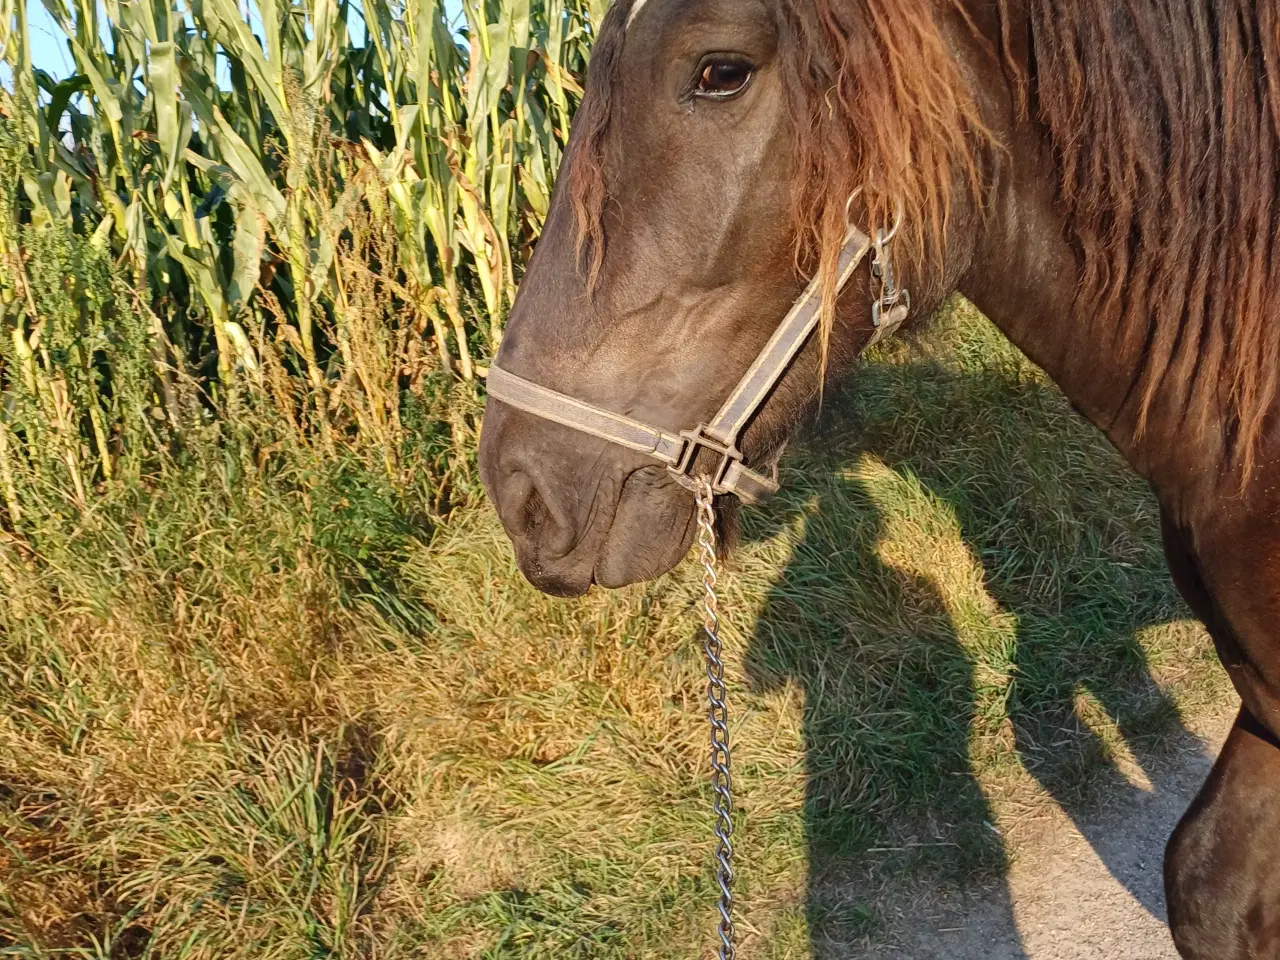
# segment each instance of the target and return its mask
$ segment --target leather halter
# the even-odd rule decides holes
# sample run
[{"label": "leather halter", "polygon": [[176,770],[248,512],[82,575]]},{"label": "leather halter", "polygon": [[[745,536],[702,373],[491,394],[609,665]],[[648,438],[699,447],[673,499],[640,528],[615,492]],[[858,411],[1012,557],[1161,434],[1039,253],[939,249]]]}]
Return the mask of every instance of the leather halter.
[{"label": "leather halter", "polygon": [[[711,421],[676,435],[531,382],[492,364],[487,377],[487,395],[519,410],[646,455],[662,463],[683,487],[694,489],[694,464],[700,450],[705,449],[721,458],[714,472],[708,476],[715,495],[734,494],[747,503],[758,503],[779,490],[774,462],[770,477],[747,466],[738,445],[742,433],[816,329],[820,315],[821,277],[814,277]],[[836,293],[843,289],[867,255],[873,252],[872,276],[880,285],[880,295],[874,300],[872,316],[875,329],[868,346],[894,333],[910,313],[910,293],[896,286],[887,246],[898,227],[888,233],[878,231],[875,243],[855,226],[850,225],[838,259]]]}]

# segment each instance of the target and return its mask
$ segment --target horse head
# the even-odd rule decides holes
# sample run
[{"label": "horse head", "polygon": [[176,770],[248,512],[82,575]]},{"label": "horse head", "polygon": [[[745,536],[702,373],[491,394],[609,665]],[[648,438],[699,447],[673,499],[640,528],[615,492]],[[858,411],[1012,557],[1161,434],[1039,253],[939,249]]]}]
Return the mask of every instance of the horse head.
[{"label": "horse head", "polygon": [[[545,228],[520,288],[495,365],[506,373],[590,405],[675,434],[708,422],[814,275],[822,323],[744,427],[739,443],[743,461],[767,472],[798,424],[815,411],[824,388],[845,376],[873,331],[873,276],[866,264],[841,288],[836,275],[850,220],[875,237],[893,236],[894,253],[915,295],[914,315],[925,316],[955,287],[971,256],[972,235],[997,149],[962,71],[965,61],[994,63],[988,39],[956,6],[940,16],[931,0],[860,3],[750,0],[620,0],[601,23],[589,78]],[[490,397],[480,450],[481,474],[529,579],[546,592],[576,596],[594,584],[615,587],[661,575],[681,560],[695,536],[694,499],[681,479],[652,457]],[[702,449],[691,472],[716,470],[713,451]]]}]

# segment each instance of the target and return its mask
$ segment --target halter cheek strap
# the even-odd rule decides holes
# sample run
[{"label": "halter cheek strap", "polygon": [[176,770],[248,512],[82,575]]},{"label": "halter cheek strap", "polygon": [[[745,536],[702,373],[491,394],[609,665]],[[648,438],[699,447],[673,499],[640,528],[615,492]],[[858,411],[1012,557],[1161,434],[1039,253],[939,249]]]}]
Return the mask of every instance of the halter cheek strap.
[{"label": "halter cheek strap", "polygon": [[[675,435],[531,382],[493,364],[486,381],[489,396],[522,411],[646,455],[666,465],[677,481],[687,488],[694,489],[694,466],[700,450],[706,449],[720,458],[710,478],[715,495],[732,494],[749,504],[758,503],[779,490],[775,467],[770,477],[746,466],[738,446],[742,433],[817,328],[821,306],[821,280],[813,278],[712,420]],[[843,289],[874,246],[872,278],[881,280],[881,294],[875,301],[873,343],[893,333],[909,313],[909,296],[893,284],[887,253],[888,236],[880,232],[875,243],[856,227],[850,226],[838,259],[836,291]],[[882,282],[887,267],[890,283]]]}]

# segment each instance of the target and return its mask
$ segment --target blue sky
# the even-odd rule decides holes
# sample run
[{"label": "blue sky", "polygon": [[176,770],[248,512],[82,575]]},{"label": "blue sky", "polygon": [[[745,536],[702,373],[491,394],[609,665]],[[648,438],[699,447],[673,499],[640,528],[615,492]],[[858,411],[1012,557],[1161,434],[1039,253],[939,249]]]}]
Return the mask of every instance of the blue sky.
[{"label": "blue sky", "polygon": [[[64,36],[40,0],[28,0],[27,7],[34,65],[57,78],[63,78],[74,72],[74,64]],[[462,17],[460,0],[445,0],[444,6],[451,23],[459,24]],[[359,43],[363,36],[363,25],[358,14],[352,14],[353,35]],[[103,17],[104,26],[107,20]]]},{"label": "blue sky", "polygon": [[64,77],[74,72],[74,65],[63,34],[42,3],[37,0],[30,0],[27,7],[33,62],[36,67],[43,69],[56,77]]}]

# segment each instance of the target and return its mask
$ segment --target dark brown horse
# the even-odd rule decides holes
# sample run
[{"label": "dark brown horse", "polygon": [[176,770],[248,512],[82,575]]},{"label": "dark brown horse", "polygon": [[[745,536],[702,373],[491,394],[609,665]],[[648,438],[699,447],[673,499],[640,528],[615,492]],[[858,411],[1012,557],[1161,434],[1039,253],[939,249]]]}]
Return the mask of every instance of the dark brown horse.
[{"label": "dark brown horse", "polygon": [[[1166,551],[1177,586],[1210,630],[1244,706],[1207,784],[1170,841],[1164,866],[1171,927],[1182,955],[1207,960],[1280,957],[1280,398],[1280,2],[1257,0],[618,0],[601,26],[588,88],[546,229],[521,288],[498,363],[511,374],[670,431],[707,421],[814,272],[825,278],[822,334],[806,347],[743,435],[747,461],[766,465],[819,402],[823,382],[846,377],[872,332],[865,266],[837,298],[833,270],[844,236],[847,198],[856,222],[885,226],[901,204],[905,226],[893,245],[920,319],[959,289],[1040,365],[1152,486],[1162,506]],[[491,400],[481,448],[481,473],[532,583],[565,596],[655,577],[677,564],[693,540],[693,497],[661,465],[640,454]]]}]

